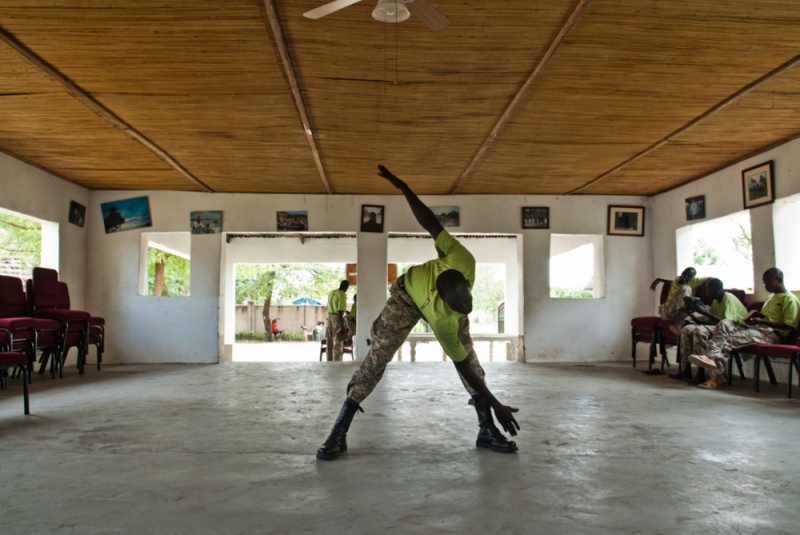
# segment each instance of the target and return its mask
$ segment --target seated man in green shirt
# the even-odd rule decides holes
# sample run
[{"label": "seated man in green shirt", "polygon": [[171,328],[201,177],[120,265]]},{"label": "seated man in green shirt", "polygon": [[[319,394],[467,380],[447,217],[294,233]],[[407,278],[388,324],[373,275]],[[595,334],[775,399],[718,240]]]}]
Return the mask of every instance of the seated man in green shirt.
[{"label": "seated man in green shirt", "polygon": [[[699,385],[704,388],[719,388],[727,383],[727,367],[733,350],[755,343],[778,344],[800,324],[800,302],[797,297],[786,289],[783,283],[783,272],[774,267],[767,270],[762,277],[765,288],[771,293],[760,312],[749,316],[745,320],[746,324],[736,323],[729,320],[720,321],[716,326],[705,354],[691,354],[688,359],[696,365],[711,370],[711,379]],[[750,358],[747,354],[742,358]]]},{"label": "seated man in green shirt", "polygon": [[723,320],[730,320],[734,322],[740,322],[747,312],[745,307],[737,297],[723,290],[723,282],[716,278],[709,278],[706,287],[709,295],[713,300],[711,306],[707,307],[696,298],[685,297],[686,308],[692,311],[687,317],[684,325],[680,332],[680,342],[681,362],[683,370],[679,373],[669,375],[671,379],[688,380],[694,384],[700,384],[706,381],[704,368],[700,367],[696,376],[692,379],[691,370],[691,364],[688,358],[690,354],[704,354],[707,350],[707,343],[712,337],[715,325]]},{"label": "seated man in green shirt", "polygon": [[353,418],[361,403],[373,390],[381,378],[385,369],[416,323],[423,317],[429,322],[436,337],[446,353],[454,363],[464,385],[470,394],[478,416],[480,428],[476,446],[510,454],[517,450],[516,443],[508,440],[494,425],[492,409],[503,429],[514,436],[519,427],[513,415],[518,409],[501,404],[490,392],[484,381],[484,372],[478,361],[469,332],[468,314],[472,311],[472,296],[470,291],[475,279],[475,260],[471,253],[445,230],[434,215],[403,181],[380,165],[378,174],[402,191],[417,221],[434,239],[439,258],[410,268],[406,274],[399,277],[391,287],[389,299],[380,315],[372,325],[372,339],[368,353],[348,385],[347,396],[330,434],[317,453],[317,459],[332,460],[347,450],[346,435]]},{"label": "seated man in green shirt", "polygon": [[666,279],[657,278],[651,285],[650,290],[654,292],[659,282],[667,283],[671,284],[667,300],[659,306],[658,312],[661,319],[681,321],[685,315],[685,309],[684,298],[696,295],[697,288],[707,281],[707,278],[700,278],[696,277],[696,270],[692,267],[688,267],[677,277],[671,281]]},{"label": "seated man in green shirt", "polygon": [[345,325],[349,331],[350,338],[355,337],[356,333],[357,315],[357,294],[354,294],[353,299],[353,304],[349,312],[345,316]]}]

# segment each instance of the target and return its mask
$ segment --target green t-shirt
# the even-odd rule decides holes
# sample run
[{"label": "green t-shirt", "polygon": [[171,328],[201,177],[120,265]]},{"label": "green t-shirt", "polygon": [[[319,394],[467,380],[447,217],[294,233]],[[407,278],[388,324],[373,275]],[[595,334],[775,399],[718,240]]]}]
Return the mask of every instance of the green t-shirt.
[{"label": "green t-shirt", "polygon": [[446,354],[456,363],[465,359],[467,355],[466,350],[458,338],[458,320],[462,314],[451,309],[439,295],[436,289],[436,279],[443,271],[454,269],[462,273],[472,289],[475,278],[475,259],[469,251],[444,229],[436,239],[435,244],[439,257],[424,264],[411,267],[405,275],[405,289],[428,322]]},{"label": "green t-shirt", "polygon": [[[782,322],[793,328],[797,328],[800,318],[800,301],[792,292],[787,291],[782,293],[770,295],[762,307],[761,312],[769,322]],[[782,338],[790,333],[792,329],[774,329]]]},{"label": "green t-shirt", "polygon": [[336,314],[341,311],[342,312],[346,311],[346,293],[343,291],[337,289],[330,292],[328,296],[328,312],[331,314]]},{"label": "green t-shirt", "polygon": [[710,312],[714,315],[722,319],[727,319],[736,322],[741,322],[742,318],[747,314],[746,308],[737,297],[725,291],[721,301],[714,300],[710,307]]},{"label": "green t-shirt", "polygon": [[354,302],[349,313],[352,318],[355,319],[357,314],[357,302]]},{"label": "green t-shirt", "polygon": [[[707,281],[709,278],[700,278],[696,277],[691,279],[685,284],[692,288],[692,294],[696,295],[697,288]],[[683,285],[680,281],[680,275],[672,281],[668,295],[668,299],[672,297]]]}]

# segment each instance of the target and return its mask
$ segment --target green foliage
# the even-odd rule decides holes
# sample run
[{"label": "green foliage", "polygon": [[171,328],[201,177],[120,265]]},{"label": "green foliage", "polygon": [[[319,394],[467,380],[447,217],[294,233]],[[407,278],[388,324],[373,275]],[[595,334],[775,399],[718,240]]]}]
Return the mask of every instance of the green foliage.
[{"label": "green foliage", "polygon": [[484,310],[496,323],[497,317],[497,308],[500,303],[505,297],[505,264],[477,264],[475,284],[472,290],[473,298],[473,310]]},{"label": "green foliage", "polygon": [[737,223],[740,229],[740,234],[731,238],[732,241],[737,251],[747,260],[752,260],[753,256],[752,249],[752,238],[749,229],[745,229],[741,223]]},{"label": "green foliage", "polygon": [[41,224],[31,220],[6,214],[0,212],[0,263],[5,274],[27,278],[31,277],[33,268],[39,266],[41,262]]},{"label": "green foliage", "polygon": [[[278,302],[288,299],[295,299],[303,296],[318,300],[326,298],[330,291],[338,288],[339,282],[343,280],[345,269],[343,264],[318,264],[237,264],[235,286],[237,304],[245,304],[249,301],[263,303],[268,295]],[[356,287],[351,285],[350,296]]]},{"label": "green foliage", "polygon": [[[154,290],[156,269],[156,263],[165,263],[165,285],[168,286],[172,296],[188,296],[190,289],[190,261],[183,258],[152,247],[148,248],[148,295],[152,295]],[[166,295],[166,288],[162,291],[162,295]]]},{"label": "green foliage", "polygon": [[712,265],[718,265],[721,263],[719,258],[716,253],[714,248],[708,244],[702,239],[700,239],[695,246],[693,253],[693,261],[695,266]]},{"label": "green foliage", "polygon": [[[269,340],[266,333],[256,333],[249,331],[239,332],[235,333],[235,339],[237,342],[241,341],[264,342],[269,342]],[[277,336],[277,341],[299,342],[306,341],[306,337],[303,333],[287,332],[283,332]]]},{"label": "green foliage", "polygon": [[550,298],[561,298],[584,299],[589,299],[593,298],[593,292],[588,290],[573,290],[564,288],[550,287]]}]

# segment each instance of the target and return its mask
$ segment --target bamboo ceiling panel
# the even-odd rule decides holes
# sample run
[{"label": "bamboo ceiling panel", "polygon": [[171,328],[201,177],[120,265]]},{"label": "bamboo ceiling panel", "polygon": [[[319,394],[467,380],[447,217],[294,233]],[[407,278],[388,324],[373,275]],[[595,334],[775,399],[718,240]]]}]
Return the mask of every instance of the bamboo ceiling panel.
[{"label": "bamboo ceiling panel", "polygon": [[196,186],[141,145],[114,128],[68,94],[61,85],[55,82],[21,58],[4,44],[0,44],[0,149],[89,188],[126,189],[157,189],[164,188],[197,191]]},{"label": "bamboo ceiling panel", "polygon": [[536,64],[571,11],[574,1],[532,2],[525,0],[498,2],[435,0],[431,3],[451,20],[451,26],[434,32],[413,16],[399,25],[380,24],[370,17],[375,1],[364,1],[316,21],[304,18],[301,13],[323,4],[324,0],[279,2],[279,13],[333,191],[351,193],[396,193],[395,189],[375,176],[377,163],[383,163],[403,177],[420,194],[446,194],[527,76]]},{"label": "bamboo ceiling panel", "polygon": [[637,160],[627,167],[593,184],[581,193],[594,194],[613,194],[619,191],[637,191],[642,195],[649,195],[670,189],[728,166],[767,147],[779,144],[800,135],[800,67],[796,67],[750,93],[674,140]]},{"label": "bamboo ceiling panel", "polygon": [[258,1],[253,0],[201,1],[171,4],[135,1],[98,2],[88,1],[62,3],[12,2],[13,8],[2,7],[0,24],[129,124],[147,136],[214,191],[312,193],[324,193],[299,117]]},{"label": "bamboo ceiling panel", "polygon": [[[761,2],[631,1],[596,0],[589,5],[559,51],[543,72],[492,147],[459,192],[481,194],[493,188],[496,193],[565,193],[590,181],[673,132],[744,87],[800,53],[800,33],[798,26],[800,3],[792,1]],[[648,172],[660,172],[659,167],[639,171],[641,185],[649,182]],[[638,194],[644,188],[618,189],[615,193]],[[685,176],[697,177],[693,169],[685,169]],[[732,132],[721,144],[742,133]],[[682,170],[671,165],[673,174]],[[796,120],[792,126],[800,131]]]}]

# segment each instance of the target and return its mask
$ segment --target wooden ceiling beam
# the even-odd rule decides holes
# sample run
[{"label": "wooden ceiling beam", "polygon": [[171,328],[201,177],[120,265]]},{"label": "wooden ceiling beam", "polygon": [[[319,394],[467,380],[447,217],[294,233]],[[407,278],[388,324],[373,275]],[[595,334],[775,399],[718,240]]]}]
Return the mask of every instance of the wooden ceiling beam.
[{"label": "wooden ceiling beam", "polygon": [[[705,112],[665,137],[626,160],[583,185],[563,193],[569,195],[577,193],[597,183],[665,145],[674,139],[685,133],[722,110],[768,82],[780,76],[800,64],[800,54],[792,59],[739,90]],[[753,155],[747,155],[744,159],[748,158]],[[733,164],[726,164],[723,168],[728,166]]]},{"label": "wooden ceiling beam", "polygon": [[274,40],[278,49],[282,62],[300,118],[302,126],[311,150],[313,159],[324,187],[328,194],[333,193],[327,177],[310,123],[289,54],[275,7],[272,0],[264,0],[264,4]]},{"label": "wooden ceiling beam", "polygon": [[70,79],[31,50],[5,29],[0,26],[0,40],[37,68],[54,80],[62,85],[70,95],[90,109],[103,119],[132,139],[140,143],[159,158],[167,163],[206,192],[214,191],[190,172],[165,150],[142,133],[119,117]]},{"label": "wooden ceiling beam", "polygon": [[591,0],[580,0],[550,45],[548,49],[517,92],[483,143],[465,169],[450,190],[448,194],[455,194],[461,188],[483,156],[507,122],[537,77],[559,48]]}]

